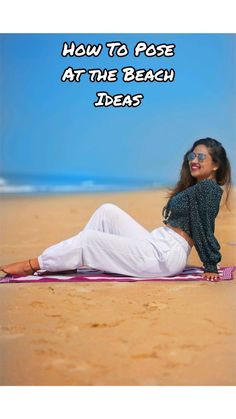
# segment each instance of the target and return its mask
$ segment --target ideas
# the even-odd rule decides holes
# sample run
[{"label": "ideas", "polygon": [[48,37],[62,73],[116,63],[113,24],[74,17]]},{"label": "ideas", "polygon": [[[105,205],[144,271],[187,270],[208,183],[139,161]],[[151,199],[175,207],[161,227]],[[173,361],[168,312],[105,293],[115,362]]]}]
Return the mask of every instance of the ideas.
[{"label": "ideas", "polygon": [[110,106],[117,107],[126,107],[124,106],[132,107],[136,107],[140,105],[141,101],[144,97],[142,94],[138,94],[131,96],[133,95],[127,94],[128,95],[119,94],[112,96],[110,95],[106,92],[97,92],[98,100],[98,101],[93,103],[95,107],[100,107],[104,106],[106,107]]}]

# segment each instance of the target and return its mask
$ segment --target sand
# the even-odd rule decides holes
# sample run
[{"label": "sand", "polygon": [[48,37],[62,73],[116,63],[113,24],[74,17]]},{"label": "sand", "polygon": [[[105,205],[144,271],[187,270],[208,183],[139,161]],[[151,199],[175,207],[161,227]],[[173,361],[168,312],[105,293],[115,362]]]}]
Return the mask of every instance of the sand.
[{"label": "sand", "polygon": [[[154,386],[191,385],[236,385],[236,329],[235,320],[236,298],[236,281],[206,282],[191,283],[175,282],[78,283],[0,284],[1,318],[0,325],[0,385],[75,385],[79,386],[114,385]],[[1,264],[37,256],[48,246],[73,235],[80,231],[98,206],[106,202],[115,203],[128,212],[138,221],[150,230],[162,225],[161,211],[166,201],[166,190],[136,192],[56,196],[20,197],[2,197],[0,213],[1,227]],[[235,255],[236,237],[235,231],[236,203],[234,191],[230,212],[221,209],[216,221],[216,236],[221,245],[222,259],[221,266],[236,265]],[[194,248],[187,263],[201,266],[201,262]]]}]

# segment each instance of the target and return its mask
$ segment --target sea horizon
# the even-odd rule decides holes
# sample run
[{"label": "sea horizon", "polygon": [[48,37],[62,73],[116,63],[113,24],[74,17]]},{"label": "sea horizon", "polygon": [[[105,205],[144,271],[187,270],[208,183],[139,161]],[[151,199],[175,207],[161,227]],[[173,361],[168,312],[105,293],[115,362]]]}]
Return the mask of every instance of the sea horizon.
[{"label": "sea horizon", "polygon": [[21,195],[25,196],[30,195],[50,195],[84,193],[93,193],[120,192],[144,190],[152,190],[162,188],[167,188],[172,186],[173,182],[168,181],[163,179],[158,181],[153,179],[115,178],[99,177],[95,176],[61,175],[44,175],[14,174],[9,174],[0,175],[0,196],[18,195],[17,196]]}]

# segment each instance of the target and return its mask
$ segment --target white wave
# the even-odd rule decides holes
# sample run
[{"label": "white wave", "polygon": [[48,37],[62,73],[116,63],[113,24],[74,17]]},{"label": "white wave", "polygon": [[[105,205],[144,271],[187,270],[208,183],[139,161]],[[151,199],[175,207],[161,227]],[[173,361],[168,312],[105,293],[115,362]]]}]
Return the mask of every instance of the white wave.
[{"label": "white wave", "polygon": [[9,185],[5,184],[5,185],[0,184],[0,193],[28,193],[37,192],[37,188],[34,187],[30,185]]},{"label": "white wave", "polygon": [[[59,193],[94,192],[104,192],[125,190],[129,190],[140,189],[140,185],[136,185],[106,184],[101,183],[97,184],[92,180],[86,180],[81,182],[77,184],[55,185],[27,185],[29,184],[16,185],[7,183],[4,178],[0,178],[0,194],[17,194],[48,193]],[[146,189],[143,185],[141,189]]]},{"label": "white wave", "polygon": [[47,193],[52,192],[50,193],[57,192],[86,192],[88,191],[93,192],[100,191],[104,191],[116,188],[118,187],[115,185],[96,184],[87,182],[82,182],[82,184],[74,185],[40,185],[36,186],[28,185],[18,185],[0,184],[0,194],[27,193],[41,193],[45,192]]}]

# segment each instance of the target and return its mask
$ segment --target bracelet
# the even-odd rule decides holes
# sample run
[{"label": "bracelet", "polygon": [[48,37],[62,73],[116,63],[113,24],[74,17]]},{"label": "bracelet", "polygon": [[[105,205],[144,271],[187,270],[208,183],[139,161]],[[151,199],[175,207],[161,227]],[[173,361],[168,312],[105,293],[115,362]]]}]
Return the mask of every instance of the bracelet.
[{"label": "bracelet", "polygon": [[35,271],[36,273],[36,271],[32,266],[30,259],[29,260],[29,264],[34,274]]}]

